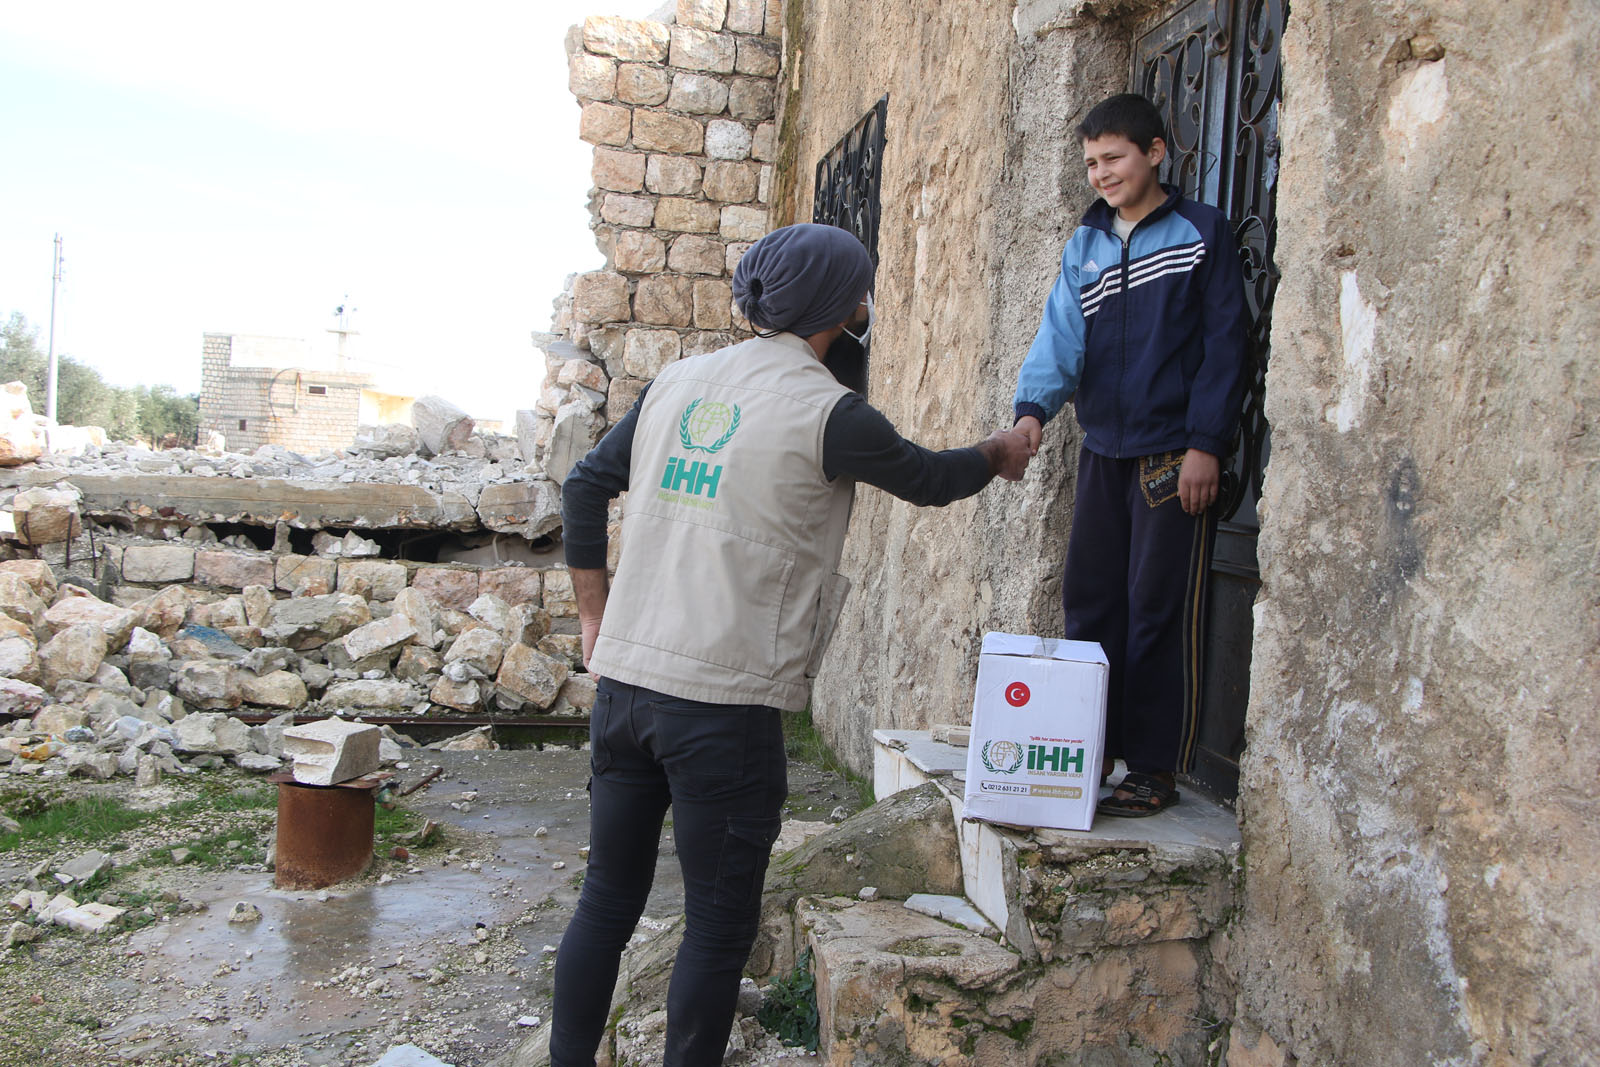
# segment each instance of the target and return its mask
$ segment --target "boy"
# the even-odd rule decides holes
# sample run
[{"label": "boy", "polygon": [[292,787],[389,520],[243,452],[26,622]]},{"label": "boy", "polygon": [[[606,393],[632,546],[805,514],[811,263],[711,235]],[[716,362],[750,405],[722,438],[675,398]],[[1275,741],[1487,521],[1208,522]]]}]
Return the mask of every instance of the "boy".
[{"label": "boy", "polygon": [[1155,814],[1178,802],[1174,773],[1187,770],[1193,757],[1200,692],[1200,629],[1222,463],[1233,441],[1240,401],[1247,321],[1240,265],[1228,222],[1222,213],[1160,184],[1157,172],[1166,155],[1163,125],[1156,107],[1138,95],[1123,93],[1096,106],[1077,129],[1090,184],[1100,196],[1068,243],[1037,334],[1020,371],[1015,398],[1016,427],[1036,450],[1045,424],[1071,399],[1084,435],[1062,590],[1066,638],[1101,642],[1110,661],[1105,774],[1120,756],[1130,772],[1098,809],[1101,814],[1136,817]]}]

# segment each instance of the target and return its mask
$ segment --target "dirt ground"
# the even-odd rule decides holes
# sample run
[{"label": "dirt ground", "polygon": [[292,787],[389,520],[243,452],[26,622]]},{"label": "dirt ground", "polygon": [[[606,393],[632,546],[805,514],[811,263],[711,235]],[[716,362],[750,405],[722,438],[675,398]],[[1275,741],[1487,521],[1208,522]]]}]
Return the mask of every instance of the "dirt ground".
[{"label": "dirt ground", "polygon": [[[94,847],[112,854],[114,868],[74,897],[130,909],[115,930],[91,936],[52,926],[0,957],[0,1065],[227,1064],[285,1067],[371,1064],[393,1045],[411,1043],[458,1067],[486,1065],[547,1019],[554,953],[581,886],[587,830],[587,751],[547,748],[540,750],[417,753],[395,776],[401,789],[441,766],[444,774],[380,815],[374,863],[362,877],[315,893],[277,890],[264,862],[275,819],[275,788],[259,776],[224,768],[174,778],[140,791],[129,778],[105,782],[0,775],[0,808],[9,814],[49,796],[51,805],[94,796],[112,797],[148,821],[122,829],[89,826],[89,838],[26,836],[0,856],[0,886],[9,900],[40,863],[59,864]],[[787,818],[821,822],[839,805],[854,812],[863,798],[841,775],[792,760]],[[681,886],[673,854],[669,813],[657,878],[642,926],[645,935],[681,909]],[[394,838],[432,819],[441,825],[433,839],[394,859]],[[260,921],[231,924],[228,915],[238,901],[260,909]],[[171,862],[174,847],[190,848],[187,863]],[[50,873],[40,874],[39,888],[57,890]]]}]

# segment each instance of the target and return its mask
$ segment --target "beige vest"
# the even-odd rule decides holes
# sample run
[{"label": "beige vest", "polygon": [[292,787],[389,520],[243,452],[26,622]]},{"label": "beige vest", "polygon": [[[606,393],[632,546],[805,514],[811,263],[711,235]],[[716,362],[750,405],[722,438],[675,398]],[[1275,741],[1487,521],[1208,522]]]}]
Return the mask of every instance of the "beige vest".
[{"label": "beige vest", "polygon": [[596,674],[683,698],[723,704],[753,703],[798,711],[807,705],[814,675],[848,589],[848,582],[836,574],[855,488],[849,479],[826,480],[822,462],[823,433],[829,413],[847,392],[816,359],[809,345],[791,333],[753,340],[667,366],[650,386],[635,429],[623,526],[622,555],[590,666]]}]

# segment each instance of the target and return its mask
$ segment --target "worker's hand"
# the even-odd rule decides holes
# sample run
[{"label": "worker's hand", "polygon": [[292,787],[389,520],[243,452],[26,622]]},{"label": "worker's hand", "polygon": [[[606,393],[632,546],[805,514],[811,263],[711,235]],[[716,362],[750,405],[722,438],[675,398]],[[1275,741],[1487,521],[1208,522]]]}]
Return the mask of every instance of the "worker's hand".
[{"label": "worker's hand", "polygon": [[1025,434],[1013,429],[996,431],[987,438],[980,447],[989,460],[991,473],[1007,481],[1020,481],[1035,450],[1030,444]]},{"label": "worker's hand", "polygon": [[1186,453],[1180,468],[1178,491],[1182,507],[1187,514],[1197,516],[1214,503],[1218,497],[1220,482],[1220,465],[1218,456],[1198,449],[1190,448]]},{"label": "worker's hand", "polygon": [[1036,417],[1031,415],[1024,415],[1016,421],[1013,429],[1023,434],[1027,440],[1030,450],[1030,455],[1036,455],[1040,446],[1042,435],[1042,425]]},{"label": "worker's hand", "polygon": [[601,618],[597,617],[592,619],[586,618],[580,618],[580,626],[582,659],[586,670],[590,669],[590,660],[601,626]]}]

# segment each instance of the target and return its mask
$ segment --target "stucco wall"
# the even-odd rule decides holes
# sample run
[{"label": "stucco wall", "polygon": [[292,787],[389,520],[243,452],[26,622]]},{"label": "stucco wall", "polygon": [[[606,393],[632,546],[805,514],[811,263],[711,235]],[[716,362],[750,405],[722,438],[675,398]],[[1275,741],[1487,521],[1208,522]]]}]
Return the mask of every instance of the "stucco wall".
[{"label": "stucco wall", "polygon": [[1600,1042],[1599,895],[1593,885],[1600,792],[1597,524],[1600,520],[1600,370],[1594,201],[1597,173],[1594,51],[1600,20],[1594,5],[1337,4],[1297,1],[1288,20],[1277,308],[1267,405],[1274,432],[1261,543],[1265,587],[1258,606],[1242,810],[1249,874],[1239,953],[1243,1010],[1307,1063],[1590,1063]]}]

